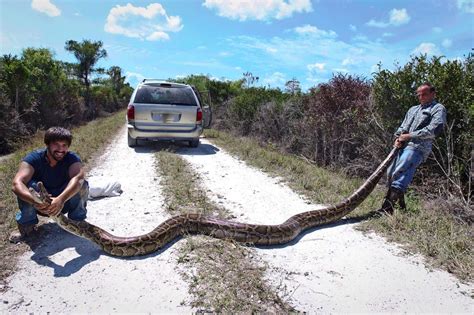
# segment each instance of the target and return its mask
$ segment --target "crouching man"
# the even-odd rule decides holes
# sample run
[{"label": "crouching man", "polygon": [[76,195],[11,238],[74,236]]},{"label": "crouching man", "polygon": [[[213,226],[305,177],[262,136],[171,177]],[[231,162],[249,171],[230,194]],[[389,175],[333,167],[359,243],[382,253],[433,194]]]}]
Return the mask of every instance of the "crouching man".
[{"label": "crouching man", "polygon": [[[30,153],[23,159],[13,180],[13,191],[18,198],[19,211],[16,215],[18,230],[11,234],[10,242],[18,242],[33,233],[38,222],[37,214],[48,216],[54,216],[60,213],[67,213],[70,219],[80,221],[86,218],[86,205],[88,194],[88,183],[84,179],[84,172],[81,160],[77,154],[69,150],[72,140],[72,136],[69,130],[59,127],[52,127],[46,131],[44,138],[45,148],[36,150]],[[44,185],[47,191],[51,194],[52,200],[51,204],[40,204],[35,201],[28,190],[30,187],[37,190],[37,184],[40,180]]]}]

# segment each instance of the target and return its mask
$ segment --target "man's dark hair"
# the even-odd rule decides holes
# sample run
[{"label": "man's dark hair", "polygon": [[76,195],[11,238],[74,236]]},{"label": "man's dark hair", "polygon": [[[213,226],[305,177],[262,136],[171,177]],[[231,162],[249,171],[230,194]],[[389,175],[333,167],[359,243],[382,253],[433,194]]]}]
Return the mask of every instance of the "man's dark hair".
[{"label": "man's dark hair", "polygon": [[59,141],[66,141],[69,147],[71,145],[72,141],[72,135],[70,131],[69,130],[62,127],[50,127],[46,132],[44,136],[44,142],[47,146],[48,145],[52,142]]},{"label": "man's dark hair", "polygon": [[435,92],[436,90],[434,86],[429,82],[425,82],[420,86],[428,86],[430,90],[430,92]]}]

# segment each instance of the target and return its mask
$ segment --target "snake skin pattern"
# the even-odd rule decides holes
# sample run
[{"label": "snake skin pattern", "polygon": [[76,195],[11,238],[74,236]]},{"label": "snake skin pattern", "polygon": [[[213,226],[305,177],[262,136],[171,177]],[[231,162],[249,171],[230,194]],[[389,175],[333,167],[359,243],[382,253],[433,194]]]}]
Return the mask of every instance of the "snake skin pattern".
[{"label": "snake skin pattern", "polygon": [[[188,234],[202,234],[221,239],[230,239],[241,243],[259,245],[269,245],[284,244],[293,240],[304,230],[318,226],[334,222],[343,217],[356,208],[371,193],[399,150],[394,148],[386,158],[366,181],[350,196],[336,205],[330,205],[320,209],[309,211],[294,215],[284,222],[277,225],[265,225],[240,223],[197,214],[183,214],[172,217],[163,222],[150,232],[139,236],[125,237],[115,236],[101,228],[85,221],[74,221],[61,214],[51,218],[62,228],[71,233],[89,240],[97,244],[108,254],[123,257],[145,255],[158,250],[176,238]],[[42,183],[38,183],[39,192],[29,189],[38,203],[50,203],[51,199]]]}]

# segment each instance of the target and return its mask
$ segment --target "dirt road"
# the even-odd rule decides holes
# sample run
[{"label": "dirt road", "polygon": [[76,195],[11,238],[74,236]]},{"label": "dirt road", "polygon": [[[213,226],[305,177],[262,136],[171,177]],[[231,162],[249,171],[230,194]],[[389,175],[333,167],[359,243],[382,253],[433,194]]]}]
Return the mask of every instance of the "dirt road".
[{"label": "dirt road", "polygon": [[[460,283],[447,272],[426,269],[421,257],[406,257],[398,247],[375,235],[366,236],[355,230],[353,224],[345,223],[317,229],[303,235],[295,242],[286,246],[254,249],[271,267],[266,279],[276,287],[285,288],[290,303],[298,310],[311,313],[354,312],[396,312],[473,313],[472,286]],[[144,257],[129,259],[120,259],[108,256],[90,242],[62,231],[52,223],[42,227],[45,237],[39,246],[35,246],[20,259],[20,270],[9,278],[9,290],[0,294],[0,312],[82,313],[87,312],[145,312],[188,313],[196,311],[189,307],[188,284],[181,279],[178,272],[176,250],[181,240],[158,252]],[[160,192],[159,179],[155,174],[153,152],[146,148],[131,149],[127,147],[125,131],[123,130],[106,150],[97,166],[89,174],[88,179],[91,184],[112,181],[119,181],[124,191],[122,196],[91,201],[88,206],[88,220],[117,235],[134,235],[148,232],[169,216],[163,210],[163,198]],[[181,148],[178,152],[199,173],[213,200],[232,211],[239,221],[264,224],[280,223],[292,215],[315,207],[293,192],[277,178],[272,178],[232,157],[203,139],[199,148]]]}]

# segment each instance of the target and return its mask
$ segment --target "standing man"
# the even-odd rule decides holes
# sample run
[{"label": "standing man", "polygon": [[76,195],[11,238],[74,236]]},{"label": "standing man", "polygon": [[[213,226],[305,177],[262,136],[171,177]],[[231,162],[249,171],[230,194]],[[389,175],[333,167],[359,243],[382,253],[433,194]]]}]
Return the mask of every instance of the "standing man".
[{"label": "standing man", "polygon": [[416,94],[421,104],[411,107],[408,111],[401,125],[397,130],[395,134],[396,140],[394,146],[400,148],[399,154],[387,171],[389,188],[381,208],[379,211],[392,214],[394,210],[394,206],[397,202],[401,208],[406,208],[405,204],[404,195],[414,176],[416,168],[427,159],[432,149],[432,143],[436,136],[441,133],[446,123],[446,108],[435,100],[436,93],[434,86],[427,82],[418,87]]},{"label": "standing man", "polygon": [[[19,212],[15,215],[18,227],[18,232],[14,232],[10,237],[10,242],[17,242],[34,232],[35,226],[38,222],[37,213],[49,216],[54,216],[60,213],[67,213],[70,219],[81,221],[86,218],[86,205],[88,194],[88,185],[84,178],[84,173],[81,161],[77,154],[69,150],[72,140],[72,136],[69,130],[59,127],[52,127],[47,130],[44,136],[45,148],[31,152],[23,159],[13,180],[13,191],[18,198]],[[52,197],[51,205],[36,203],[28,189],[30,187],[36,190],[40,180]]]}]

